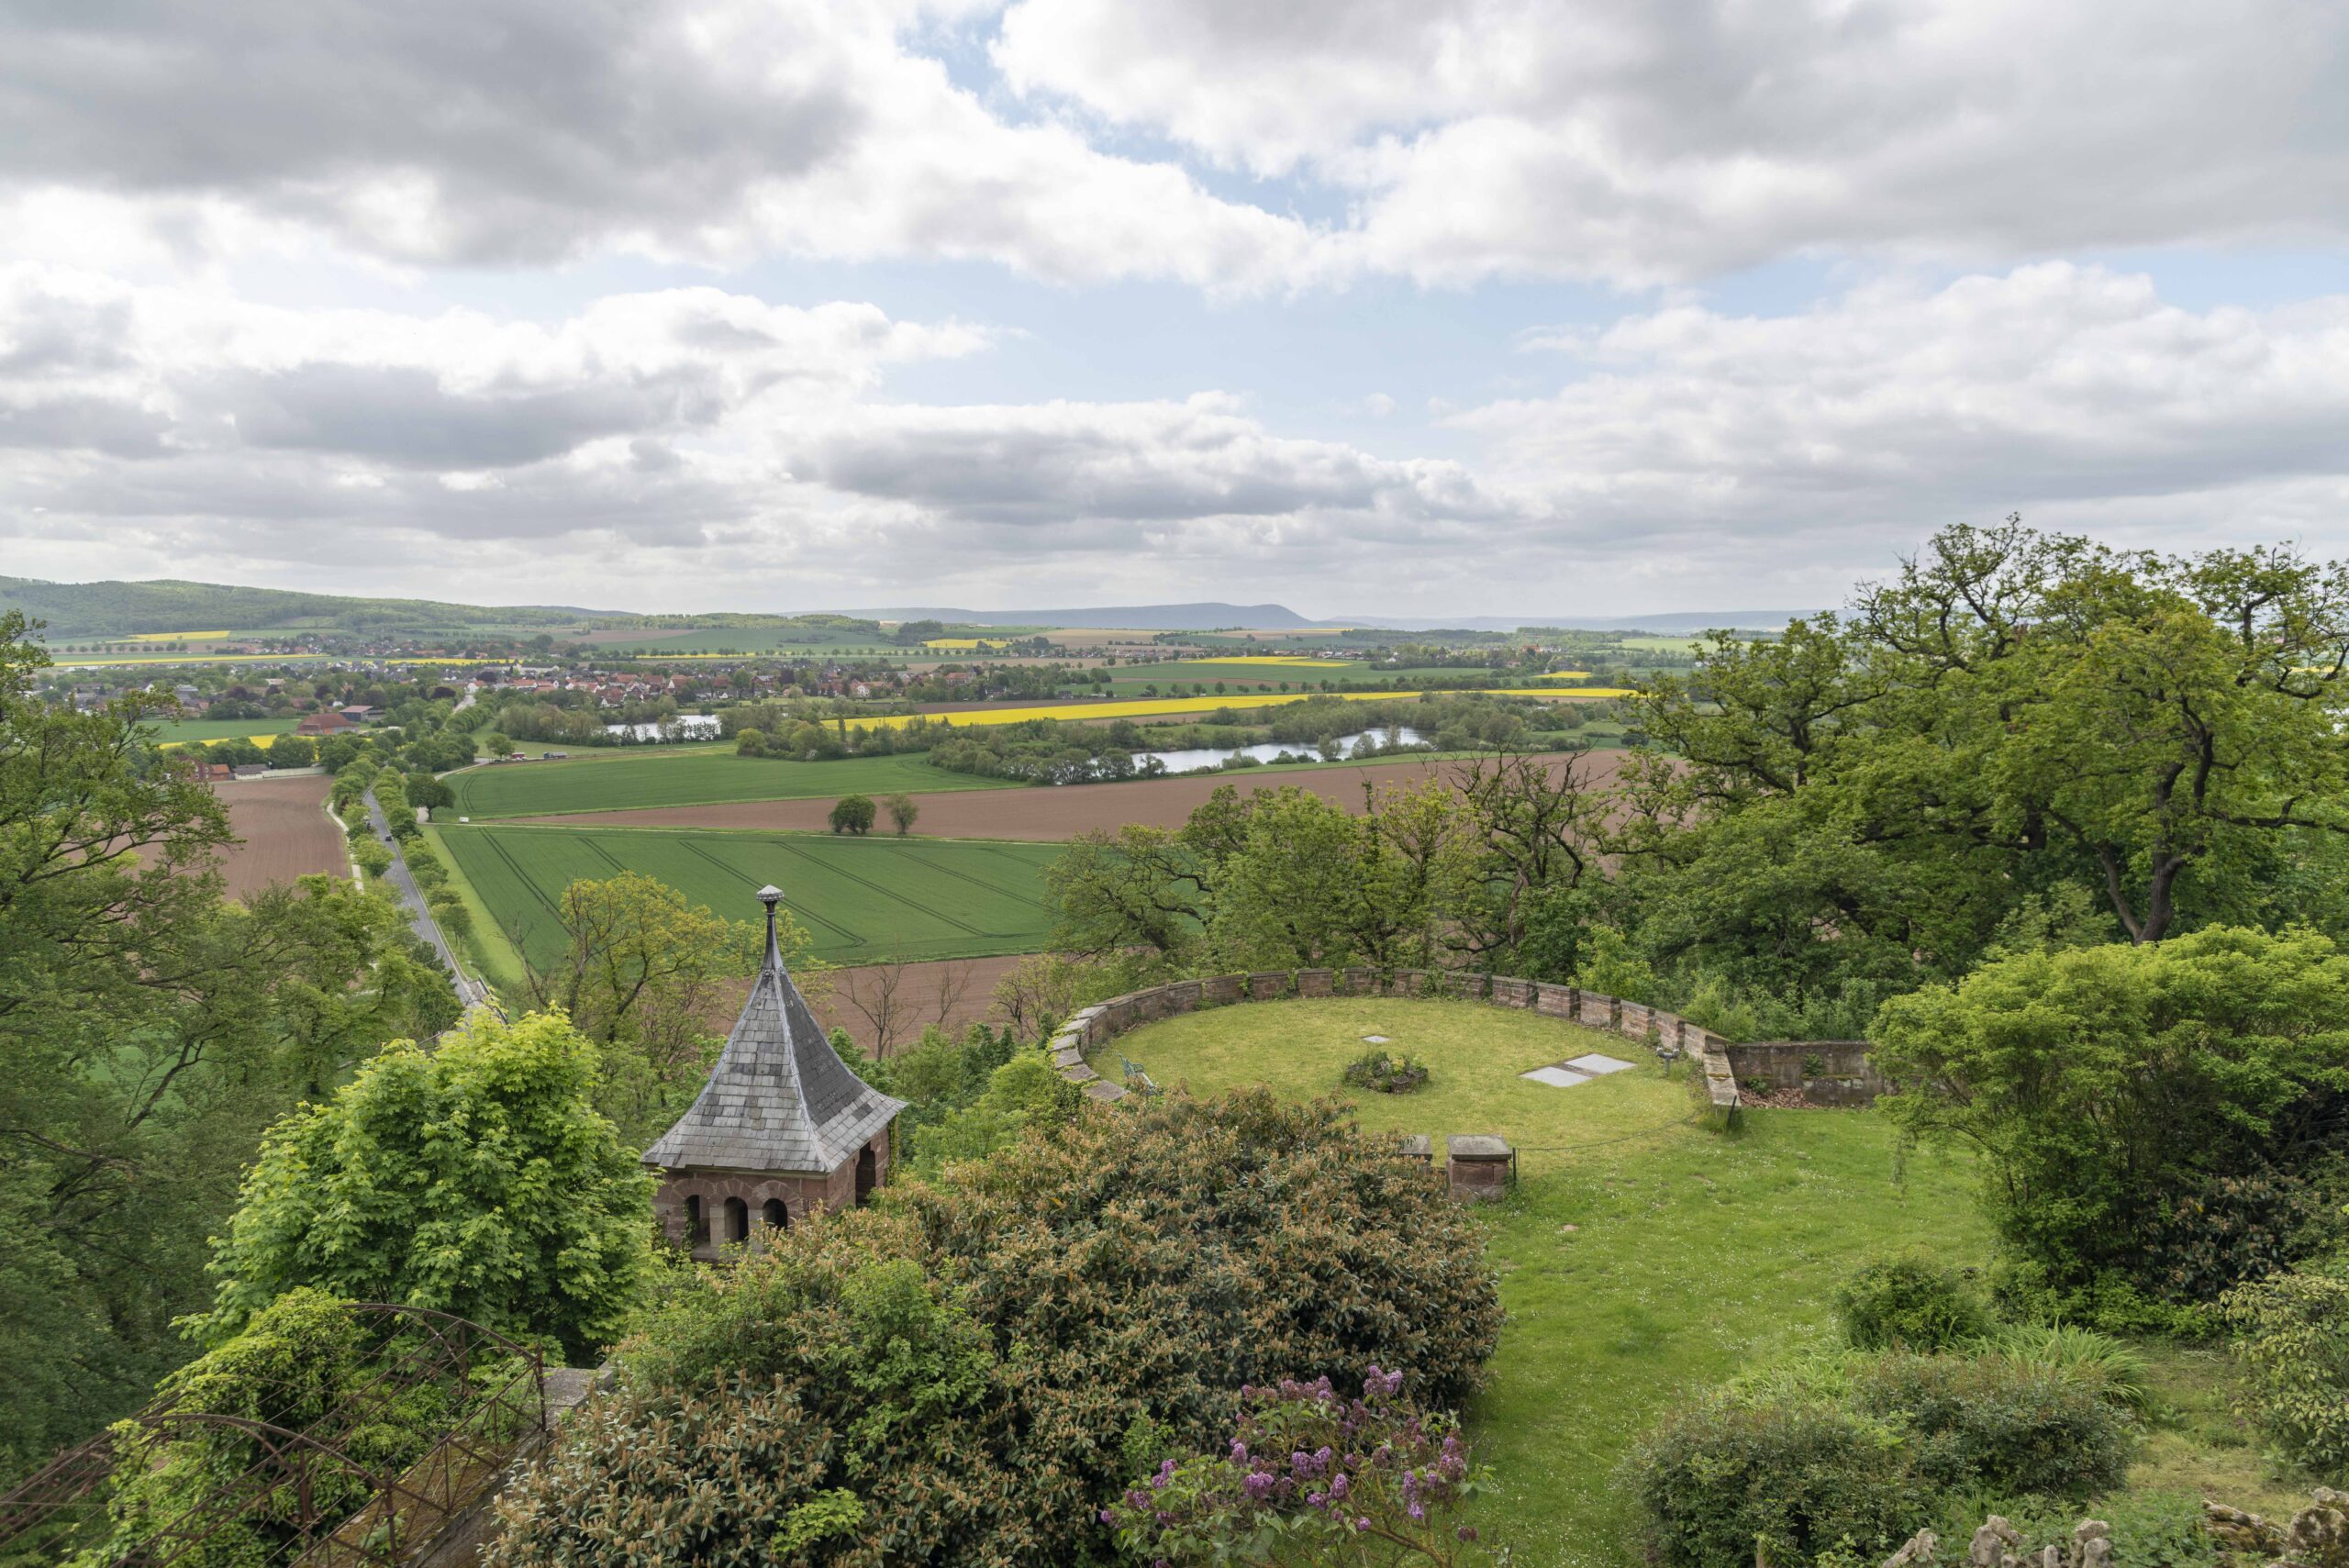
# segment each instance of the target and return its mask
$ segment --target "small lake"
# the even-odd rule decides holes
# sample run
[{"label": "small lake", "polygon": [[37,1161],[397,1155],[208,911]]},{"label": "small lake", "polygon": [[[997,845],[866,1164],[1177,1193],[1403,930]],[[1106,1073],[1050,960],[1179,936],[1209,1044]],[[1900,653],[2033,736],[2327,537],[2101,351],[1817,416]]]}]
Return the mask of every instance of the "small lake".
[{"label": "small lake", "polygon": [[604,727],[605,734],[636,742],[668,740],[703,740],[718,739],[721,732],[721,720],[716,716],[681,715],[659,723],[649,722],[631,725],[608,724]]},{"label": "small lake", "polygon": [[[1305,761],[1322,761],[1320,752],[1311,743],[1266,743],[1240,748],[1205,748],[1134,753],[1137,767],[1154,758],[1169,774],[1217,770],[1234,757],[1244,755],[1267,764],[1286,754]],[[1361,732],[1338,738],[1341,757],[1353,757],[1367,737],[1375,737],[1377,751],[1398,745],[1417,745],[1422,740],[1419,732],[1408,727],[1396,727],[1390,729]]]}]

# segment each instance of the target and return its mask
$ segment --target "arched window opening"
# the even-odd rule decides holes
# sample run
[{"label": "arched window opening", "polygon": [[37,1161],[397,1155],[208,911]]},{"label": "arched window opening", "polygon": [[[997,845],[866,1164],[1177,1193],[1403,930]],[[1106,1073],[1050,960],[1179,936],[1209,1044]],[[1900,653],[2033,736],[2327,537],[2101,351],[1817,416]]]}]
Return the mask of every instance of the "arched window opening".
[{"label": "arched window opening", "polygon": [[789,1219],[787,1207],[783,1199],[776,1197],[769,1197],[763,1202],[762,1216],[764,1224],[770,1229],[779,1230],[788,1229]]},{"label": "arched window opening", "polygon": [[749,1237],[749,1214],[747,1203],[740,1197],[729,1196],[724,1200],[725,1239],[729,1243],[746,1242]]},{"label": "arched window opening", "polygon": [[874,1150],[869,1145],[861,1151],[857,1162],[854,1180],[854,1202],[863,1205],[879,1184],[876,1155]]},{"label": "arched window opening", "polygon": [[686,1217],[688,1243],[692,1246],[701,1246],[707,1240],[707,1232],[701,1197],[697,1195],[687,1195],[685,1201],[685,1209]]}]

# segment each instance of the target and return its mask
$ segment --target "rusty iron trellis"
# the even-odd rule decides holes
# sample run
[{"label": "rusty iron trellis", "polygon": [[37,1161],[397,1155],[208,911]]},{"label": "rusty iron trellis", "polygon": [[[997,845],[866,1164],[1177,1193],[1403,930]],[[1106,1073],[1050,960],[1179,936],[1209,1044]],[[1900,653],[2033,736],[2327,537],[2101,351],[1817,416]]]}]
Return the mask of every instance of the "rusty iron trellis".
[{"label": "rusty iron trellis", "polygon": [[[265,1561],[317,1568],[398,1564],[483,1492],[523,1440],[546,1428],[544,1362],[541,1353],[451,1313],[384,1303],[352,1303],[345,1310],[370,1326],[373,1373],[296,1430],[254,1418],[197,1408],[186,1394],[166,1395],[106,1430],[63,1452],[0,1499],[0,1559],[36,1542],[54,1555],[102,1547],[112,1523],[106,1500],[125,1425],[161,1438],[207,1429],[239,1434],[251,1455],[245,1468],[211,1476],[209,1488],[173,1518],[146,1520],[137,1546],[106,1559],[128,1568],[170,1568],[231,1531],[260,1520],[279,1535]],[[446,1396],[442,1418],[419,1426],[401,1402],[429,1385]],[[369,1462],[352,1450],[353,1440],[380,1448],[389,1432],[416,1451],[394,1466]]]}]

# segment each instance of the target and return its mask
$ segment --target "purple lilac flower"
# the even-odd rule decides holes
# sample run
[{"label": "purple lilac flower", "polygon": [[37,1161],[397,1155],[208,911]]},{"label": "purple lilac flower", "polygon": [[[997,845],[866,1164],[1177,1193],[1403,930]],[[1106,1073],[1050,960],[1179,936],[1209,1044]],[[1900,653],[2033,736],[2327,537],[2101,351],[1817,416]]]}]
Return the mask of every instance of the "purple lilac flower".
[{"label": "purple lilac flower", "polygon": [[1334,1497],[1344,1498],[1350,1491],[1350,1482],[1347,1474],[1341,1471],[1333,1477],[1330,1490],[1330,1495]]},{"label": "purple lilac flower", "polygon": [[1236,1464],[1246,1464],[1249,1461],[1248,1450],[1244,1442],[1235,1439],[1231,1445],[1230,1456],[1230,1462]]},{"label": "purple lilac flower", "polygon": [[1117,1522],[1114,1510],[1105,1507],[1100,1510],[1098,1515],[1099,1522],[1105,1525],[1113,1525]]}]

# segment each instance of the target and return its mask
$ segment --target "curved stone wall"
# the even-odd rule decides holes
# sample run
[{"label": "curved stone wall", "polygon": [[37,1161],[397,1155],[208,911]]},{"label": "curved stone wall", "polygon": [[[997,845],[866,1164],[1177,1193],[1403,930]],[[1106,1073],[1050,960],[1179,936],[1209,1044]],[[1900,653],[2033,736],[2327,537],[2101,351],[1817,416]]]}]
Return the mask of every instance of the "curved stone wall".
[{"label": "curved stone wall", "polygon": [[1545,1014],[1685,1055],[1700,1066],[1709,1115],[1717,1125],[1729,1126],[1739,1110],[1739,1092],[1727,1041],[1675,1014],[1570,985],[1444,971],[1347,968],[1233,973],[1174,982],[1114,997],[1076,1012],[1050,1040],[1054,1063],[1063,1077],[1101,1101],[1125,1098],[1126,1088],[1101,1079],[1084,1061],[1086,1052],[1145,1023],[1208,1007],[1288,997],[1397,995],[1468,999]]}]

